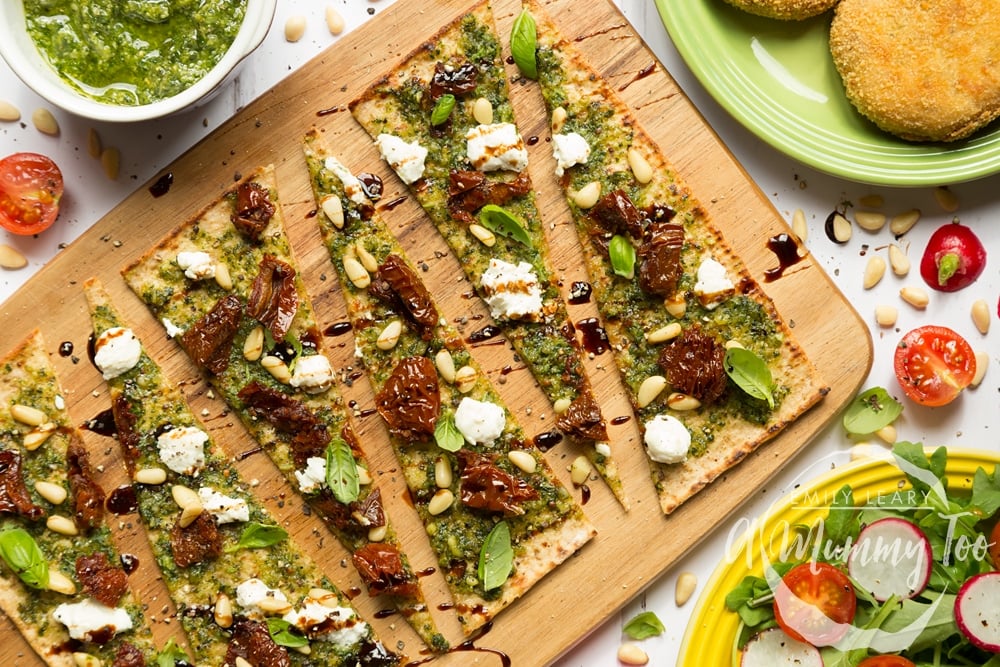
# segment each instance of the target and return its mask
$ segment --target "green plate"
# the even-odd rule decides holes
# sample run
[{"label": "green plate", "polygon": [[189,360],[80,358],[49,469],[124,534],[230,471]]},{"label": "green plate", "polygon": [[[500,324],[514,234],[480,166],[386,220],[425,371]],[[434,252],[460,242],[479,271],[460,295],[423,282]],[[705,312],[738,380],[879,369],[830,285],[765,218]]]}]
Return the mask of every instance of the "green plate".
[{"label": "green plate", "polygon": [[754,16],[718,0],[655,0],[661,19],[682,58],[713,97],[746,128],[778,150],[818,170],[853,181],[894,186],[930,186],[951,184],[983,177],[1000,171],[1000,125],[995,124],[968,140],[944,144],[909,143],[883,132],[856,112],[846,98],[827,46],[830,13],[802,22],[785,22]]}]

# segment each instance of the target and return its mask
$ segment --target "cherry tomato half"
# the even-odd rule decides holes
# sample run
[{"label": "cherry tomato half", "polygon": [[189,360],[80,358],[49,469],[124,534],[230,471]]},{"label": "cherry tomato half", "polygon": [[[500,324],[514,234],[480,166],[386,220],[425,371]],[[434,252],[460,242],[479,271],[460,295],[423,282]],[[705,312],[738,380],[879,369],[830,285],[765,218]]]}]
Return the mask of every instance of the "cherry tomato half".
[{"label": "cherry tomato half", "polygon": [[951,329],[941,326],[927,325],[908,332],[898,344],[895,352],[894,367],[897,379],[906,396],[924,406],[942,406],[954,400],[962,390],[970,384],[975,374],[976,364],[975,354],[967,341]]},{"label": "cherry tomato half", "polygon": [[845,636],[855,615],[857,600],[853,587],[846,574],[830,564],[818,562],[807,562],[796,566],[786,573],[774,593],[774,610],[777,623],[789,636],[817,647],[833,645]]},{"label": "cherry tomato half", "polygon": [[990,534],[988,552],[989,559],[995,569],[1000,569],[1000,520],[993,527]]},{"label": "cherry tomato half", "polygon": [[915,667],[915,663],[901,656],[893,655],[880,655],[878,656],[872,656],[864,659],[857,667]]},{"label": "cherry tomato half", "polygon": [[30,235],[43,231],[53,223],[58,215],[59,203],[63,193],[63,177],[57,165],[49,157],[34,153],[15,153],[0,160],[0,226],[15,234]]}]

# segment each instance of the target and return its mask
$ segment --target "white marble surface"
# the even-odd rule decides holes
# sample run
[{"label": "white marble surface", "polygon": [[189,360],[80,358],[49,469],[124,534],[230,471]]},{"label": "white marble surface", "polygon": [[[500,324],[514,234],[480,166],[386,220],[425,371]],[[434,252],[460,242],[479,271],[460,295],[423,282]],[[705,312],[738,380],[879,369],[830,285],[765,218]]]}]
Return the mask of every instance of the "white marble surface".
[{"label": "white marble surface", "polygon": [[[917,207],[924,211],[924,218],[907,237],[915,262],[932,230],[953,217],[939,208],[930,189],[899,189],[866,186],[830,177],[806,168],[763,144],[727,115],[704,91],[676,53],[651,0],[614,0],[786,220],[797,207],[804,211],[810,226],[809,247],[871,327],[875,351],[874,364],[866,386],[883,385],[898,394],[892,369],[892,353],[901,333],[921,324],[947,324],[965,336],[976,350],[988,350],[992,362],[983,385],[945,408],[926,409],[907,402],[898,426],[901,439],[997,450],[997,419],[1000,345],[996,310],[1000,281],[997,268],[1000,257],[1000,175],[951,187],[962,203],[957,215],[980,235],[991,254],[986,273],[973,287],[950,295],[933,292],[927,311],[916,311],[900,301],[896,293],[904,285],[921,283],[915,271],[905,280],[889,275],[873,291],[861,289],[865,245],[874,250],[892,240],[887,230],[875,235],[859,231],[845,247],[828,242],[822,231],[824,217],[840,202],[875,192],[885,197],[887,213]],[[19,151],[36,151],[52,156],[63,170],[67,187],[61,215],[54,227],[35,238],[16,237],[0,231],[0,242],[15,246],[30,259],[27,269],[0,272],[0,302],[10,296],[50,259],[121,200],[242,107],[335,40],[324,25],[323,12],[328,3],[311,0],[281,0],[272,29],[261,48],[252,55],[238,78],[204,108],[166,120],[129,126],[95,125],[108,144],[122,148],[121,177],[112,183],[85,150],[90,122],[56,110],[62,130],[58,137],[43,136],[30,125],[31,110],[46,105],[0,62],[0,98],[18,105],[24,117],[21,123],[0,123],[0,156]],[[641,610],[653,610],[667,626],[664,635],[639,642],[656,666],[676,665],[681,641],[696,601],[677,609],[673,599],[676,576],[685,570],[698,574],[699,590],[722,557],[741,519],[757,517],[787,490],[848,459],[849,441],[837,426],[831,426],[726,522],[712,528],[704,542],[595,631],[581,638],[580,644],[557,663],[560,667],[615,665],[625,621]],[[357,27],[373,13],[386,10],[393,0],[328,0],[345,16],[349,30]],[[986,337],[976,332],[969,314],[972,301],[982,298],[989,303],[994,331]],[[298,14],[308,16],[308,29],[302,41],[290,45],[282,34],[286,18]],[[876,304],[896,305],[901,315],[896,329],[881,330],[873,323]]]}]

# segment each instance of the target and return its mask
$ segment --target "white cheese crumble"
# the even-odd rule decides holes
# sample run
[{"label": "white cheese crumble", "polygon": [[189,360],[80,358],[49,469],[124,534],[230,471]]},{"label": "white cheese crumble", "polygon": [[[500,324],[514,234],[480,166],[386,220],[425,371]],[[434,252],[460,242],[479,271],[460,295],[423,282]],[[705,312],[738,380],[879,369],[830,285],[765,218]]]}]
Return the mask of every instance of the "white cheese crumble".
[{"label": "white cheese crumble", "polygon": [[332,384],[334,377],[332,368],[326,356],[322,354],[297,357],[294,364],[293,373],[290,382],[291,386],[301,389],[307,393],[312,394],[320,393],[329,389]]},{"label": "white cheese crumble", "polygon": [[293,610],[285,614],[282,619],[298,628],[308,638],[337,644],[346,648],[355,645],[368,635],[368,624],[358,619],[352,609],[345,607],[328,607],[315,601],[308,601],[301,609]]},{"label": "white cheese crumble", "polygon": [[359,205],[364,205],[370,203],[359,180],[341,163],[335,157],[327,157],[324,163],[325,168],[335,174],[341,182],[344,187],[345,192],[350,200]]},{"label": "white cheese crumble", "polygon": [[484,172],[502,170],[521,171],[528,166],[528,153],[515,125],[511,123],[481,124],[469,129],[466,134],[468,159],[476,169]]},{"label": "white cheese crumble", "polygon": [[213,515],[217,524],[223,524],[237,522],[245,522],[249,520],[249,509],[245,499],[227,496],[209,487],[200,487],[198,492],[203,508]]},{"label": "white cheese crumble", "polygon": [[481,284],[487,294],[485,299],[491,310],[493,318],[524,319],[535,321],[541,319],[543,306],[541,288],[531,265],[526,262],[520,262],[516,265],[493,258],[481,279]]},{"label": "white cheese crumble", "polygon": [[645,423],[644,441],[649,458],[654,461],[666,464],[680,463],[684,461],[690,448],[691,440],[690,431],[677,419],[669,415],[658,415]]},{"label": "white cheese crumble", "polygon": [[428,150],[420,145],[416,140],[409,143],[394,135],[383,133],[378,135],[376,142],[382,157],[393,169],[404,183],[411,184],[420,179],[423,174]]},{"label": "white cheese crumble", "polygon": [[576,132],[565,134],[554,134],[552,140],[553,156],[557,163],[555,173],[558,177],[563,175],[564,170],[578,164],[586,163],[589,157],[591,149],[586,139]]},{"label": "white cheese crumble", "polygon": [[503,433],[506,421],[504,408],[494,403],[476,400],[468,397],[464,397],[456,410],[454,417],[456,427],[469,444],[481,444],[489,446]]},{"label": "white cheese crumble", "polygon": [[205,464],[204,444],[208,441],[209,437],[205,432],[195,426],[184,426],[170,429],[158,436],[157,441],[159,457],[168,468],[179,474],[192,475],[197,473]]},{"label": "white cheese crumble", "polygon": [[65,400],[61,395],[57,394],[54,399],[54,406],[57,410],[61,411],[65,409]]},{"label": "white cheese crumble", "polygon": [[176,337],[184,334],[184,329],[178,327],[171,322],[168,318],[164,317],[161,321],[165,328],[167,336],[172,339]]},{"label": "white cheese crumble", "polygon": [[261,580],[257,578],[251,578],[240,583],[236,588],[236,601],[238,605],[249,613],[260,612],[259,603],[265,599],[270,598],[283,602],[287,602],[287,598],[280,590],[270,588]]},{"label": "white cheese crumble", "polygon": [[703,260],[697,271],[696,281],[694,292],[705,307],[712,310],[735,291],[735,285],[728,277],[724,266],[712,258]]},{"label": "white cheese crumble", "polygon": [[107,606],[90,598],[74,603],[64,603],[57,606],[52,616],[66,627],[72,640],[91,641],[92,635],[108,627],[114,635],[129,630],[133,627],[132,620],[126,610]]},{"label": "white cheese crumble", "polygon": [[94,364],[100,369],[105,380],[110,380],[132,369],[139,361],[142,351],[141,343],[131,330],[123,327],[113,327],[102,332],[95,342]]},{"label": "white cheese crumble", "polygon": [[201,280],[214,278],[216,269],[211,257],[208,253],[201,251],[183,251],[178,253],[176,260],[177,264],[184,272],[186,277],[193,280]]},{"label": "white cheese crumble", "polygon": [[610,445],[608,443],[600,442],[595,444],[595,449],[597,453],[605,457],[610,457],[612,453]]},{"label": "white cheese crumble", "polygon": [[299,485],[300,490],[304,493],[310,493],[318,491],[326,482],[326,462],[324,458],[320,457],[311,457],[307,459],[305,468],[301,470],[295,470],[294,474]]}]

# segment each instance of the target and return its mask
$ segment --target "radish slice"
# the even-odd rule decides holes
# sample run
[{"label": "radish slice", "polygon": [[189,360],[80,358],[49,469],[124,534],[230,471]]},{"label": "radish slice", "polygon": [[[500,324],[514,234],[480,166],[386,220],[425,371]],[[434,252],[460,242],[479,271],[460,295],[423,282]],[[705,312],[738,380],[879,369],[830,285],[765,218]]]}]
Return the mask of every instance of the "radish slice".
[{"label": "radish slice", "polygon": [[932,566],[932,554],[930,542],[921,529],[911,522],[897,518],[889,517],[873,522],[862,530],[848,557],[848,572],[858,585],[872,594],[875,599],[883,602],[893,596],[903,599],[911,598],[924,590],[930,578]]},{"label": "radish slice", "polygon": [[755,636],[744,646],[740,663],[740,667],[781,667],[786,666],[793,667],[823,667],[824,663],[819,650],[811,645],[792,638],[779,628],[770,628],[759,633]]},{"label": "radish slice", "polygon": [[972,644],[984,650],[996,653],[1000,652],[1000,605],[996,604],[1000,596],[1000,572],[991,572],[977,575],[967,580],[959,590],[955,603],[956,624]]}]

